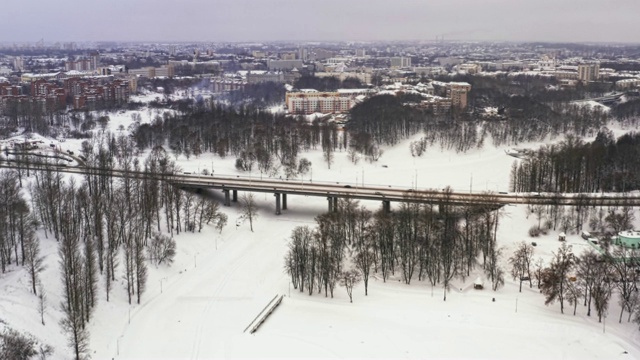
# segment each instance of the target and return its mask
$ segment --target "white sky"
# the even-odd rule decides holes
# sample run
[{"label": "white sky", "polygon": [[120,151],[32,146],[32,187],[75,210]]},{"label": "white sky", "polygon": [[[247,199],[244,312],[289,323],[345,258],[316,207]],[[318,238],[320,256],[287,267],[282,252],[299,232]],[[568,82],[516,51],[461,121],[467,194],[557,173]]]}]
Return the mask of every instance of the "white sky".
[{"label": "white sky", "polygon": [[81,0],[60,0],[56,1],[24,0],[3,3],[0,10],[0,41],[36,41],[43,37],[47,41],[115,40],[214,41],[321,40],[429,40],[440,34],[451,40],[496,40],[602,42],[640,42],[637,16],[640,12],[640,1],[636,0],[359,0],[119,0],[92,2]]}]

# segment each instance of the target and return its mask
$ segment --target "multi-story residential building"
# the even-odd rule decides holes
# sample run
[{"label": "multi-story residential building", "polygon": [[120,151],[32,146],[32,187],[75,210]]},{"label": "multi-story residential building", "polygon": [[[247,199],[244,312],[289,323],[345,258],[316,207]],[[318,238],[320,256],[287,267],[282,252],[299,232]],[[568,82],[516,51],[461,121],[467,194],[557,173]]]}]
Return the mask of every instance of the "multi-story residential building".
[{"label": "multi-story residential building", "polygon": [[210,84],[212,91],[217,93],[228,92],[238,90],[242,90],[246,87],[246,82],[241,80],[233,79],[212,79]]},{"label": "multi-story residential building", "polygon": [[328,92],[305,91],[301,92],[288,92],[286,95],[286,102],[289,113],[294,114],[330,113],[337,113],[346,112],[352,108],[355,104],[355,97],[352,95],[341,94],[340,92]]},{"label": "multi-story residential building", "polygon": [[348,78],[355,78],[359,80],[364,84],[370,84],[372,80],[372,74],[369,72],[315,72],[315,76],[320,78],[327,77],[335,77],[342,81]]},{"label": "multi-story residential building", "polygon": [[285,72],[256,70],[258,71],[250,71],[246,73],[246,80],[247,84],[254,84],[267,82],[284,83],[292,83],[296,80],[301,76],[300,72],[294,69],[293,71]]},{"label": "multi-story residential building", "polygon": [[89,71],[94,70],[98,67],[92,69],[92,61],[89,59],[81,59],[79,60],[73,61],[69,61],[65,62],[65,70],[68,71],[76,70],[77,71]]},{"label": "multi-story residential building", "polygon": [[171,65],[164,65],[158,68],[155,68],[155,77],[164,77],[173,78],[175,75],[175,68]]},{"label": "multi-story residential building", "polygon": [[470,74],[476,74],[481,72],[482,71],[482,67],[478,64],[460,64],[456,66],[456,70],[459,72],[464,72]]},{"label": "multi-story residential building", "polygon": [[283,60],[296,60],[297,54],[294,52],[285,52],[280,54],[280,59]]},{"label": "multi-story residential building", "polygon": [[578,65],[578,79],[583,82],[587,82],[594,81],[599,79],[599,72],[600,66],[597,62],[593,64],[582,64]]},{"label": "multi-story residential building", "polygon": [[22,57],[18,56],[13,59],[13,66],[15,71],[20,71],[24,70],[24,61]]},{"label": "multi-story residential building", "polygon": [[446,98],[435,96],[430,96],[423,100],[419,104],[415,105],[420,108],[428,110],[435,115],[442,115],[446,114],[451,111],[452,106],[452,102],[450,98]]},{"label": "multi-story residential building", "polygon": [[16,96],[21,95],[22,90],[20,86],[14,86],[7,82],[2,82],[4,83],[0,83],[0,96]]},{"label": "multi-story residential building", "polygon": [[296,60],[268,60],[267,63],[267,67],[270,71],[277,70],[291,70],[295,68],[299,69],[303,67],[303,63],[302,60],[298,59]]},{"label": "multi-story residential building", "polygon": [[451,82],[447,84],[447,95],[451,100],[453,108],[464,110],[467,106],[467,94],[471,89],[471,85],[465,82]]},{"label": "multi-story residential building", "polygon": [[131,69],[127,72],[131,75],[137,75],[143,77],[149,78],[160,77],[166,77],[171,78],[175,76],[175,69],[173,65],[164,65],[160,67],[147,67],[139,69]]},{"label": "multi-story residential building", "polygon": [[411,67],[411,58],[407,57],[392,57],[391,60],[390,66],[393,68],[407,68]]},{"label": "multi-story residential building", "polygon": [[640,87],[640,78],[629,78],[631,79],[627,79],[619,80],[615,82],[616,88],[621,89],[628,89],[636,87]]},{"label": "multi-story residential building", "polygon": [[143,67],[145,68],[135,69],[129,69],[128,72],[130,75],[139,76],[147,78],[153,78],[156,76],[155,67]]}]

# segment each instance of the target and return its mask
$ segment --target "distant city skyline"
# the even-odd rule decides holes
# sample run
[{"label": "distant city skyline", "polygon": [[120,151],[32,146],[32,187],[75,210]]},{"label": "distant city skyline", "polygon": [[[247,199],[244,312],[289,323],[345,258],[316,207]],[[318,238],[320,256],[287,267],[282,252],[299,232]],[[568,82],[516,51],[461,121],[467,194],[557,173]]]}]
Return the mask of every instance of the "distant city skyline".
[{"label": "distant city skyline", "polygon": [[310,1],[304,0],[115,0],[95,4],[77,0],[60,0],[55,2],[27,0],[4,4],[0,16],[0,42],[73,41],[209,41],[216,42],[317,41],[373,41],[432,40],[443,35],[445,40],[640,43],[640,35],[637,30],[637,16],[640,12],[640,1],[636,0],[450,0],[341,0]]}]

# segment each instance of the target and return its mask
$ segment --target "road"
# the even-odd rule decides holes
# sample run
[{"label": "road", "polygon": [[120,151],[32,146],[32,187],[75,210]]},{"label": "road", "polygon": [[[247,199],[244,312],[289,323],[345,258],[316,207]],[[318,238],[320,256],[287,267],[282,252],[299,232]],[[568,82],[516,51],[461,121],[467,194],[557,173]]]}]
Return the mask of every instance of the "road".
[{"label": "road", "polygon": [[[102,175],[118,177],[153,177],[186,188],[210,188],[214,189],[273,193],[279,194],[359,199],[392,202],[410,202],[461,205],[492,205],[525,204],[601,206],[640,206],[640,193],[592,193],[570,194],[542,193],[503,193],[487,192],[475,193],[455,191],[445,191],[445,189],[414,189],[375,185],[357,186],[335,182],[316,182],[296,180],[272,179],[260,179],[251,177],[200,175],[188,173],[163,175],[141,172],[124,172],[120,170],[109,170],[76,166],[49,166],[56,171],[67,173]],[[14,161],[9,162],[5,160],[0,163],[0,167],[18,169],[35,168],[37,164],[21,164]]]}]

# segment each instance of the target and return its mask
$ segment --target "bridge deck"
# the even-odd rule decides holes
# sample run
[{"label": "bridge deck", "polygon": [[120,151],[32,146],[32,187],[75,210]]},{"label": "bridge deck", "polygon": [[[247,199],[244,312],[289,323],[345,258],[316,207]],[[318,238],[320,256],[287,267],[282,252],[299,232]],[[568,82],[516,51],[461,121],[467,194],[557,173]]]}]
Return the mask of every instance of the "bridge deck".
[{"label": "bridge deck", "polygon": [[[336,183],[273,179],[258,179],[254,178],[210,176],[189,174],[159,174],[140,172],[69,166],[56,166],[46,164],[49,168],[58,172],[119,177],[129,177],[152,178],[164,181],[186,188],[203,188],[283,194],[383,201],[388,202],[413,202],[460,205],[505,204],[528,204],[602,206],[640,206],[640,195],[624,193],[592,193],[570,194],[542,193],[475,193],[426,189],[412,189],[387,186],[355,186]],[[0,163],[0,167],[16,169],[35,169],[45,164],[22,164],[4,161]]]}]

